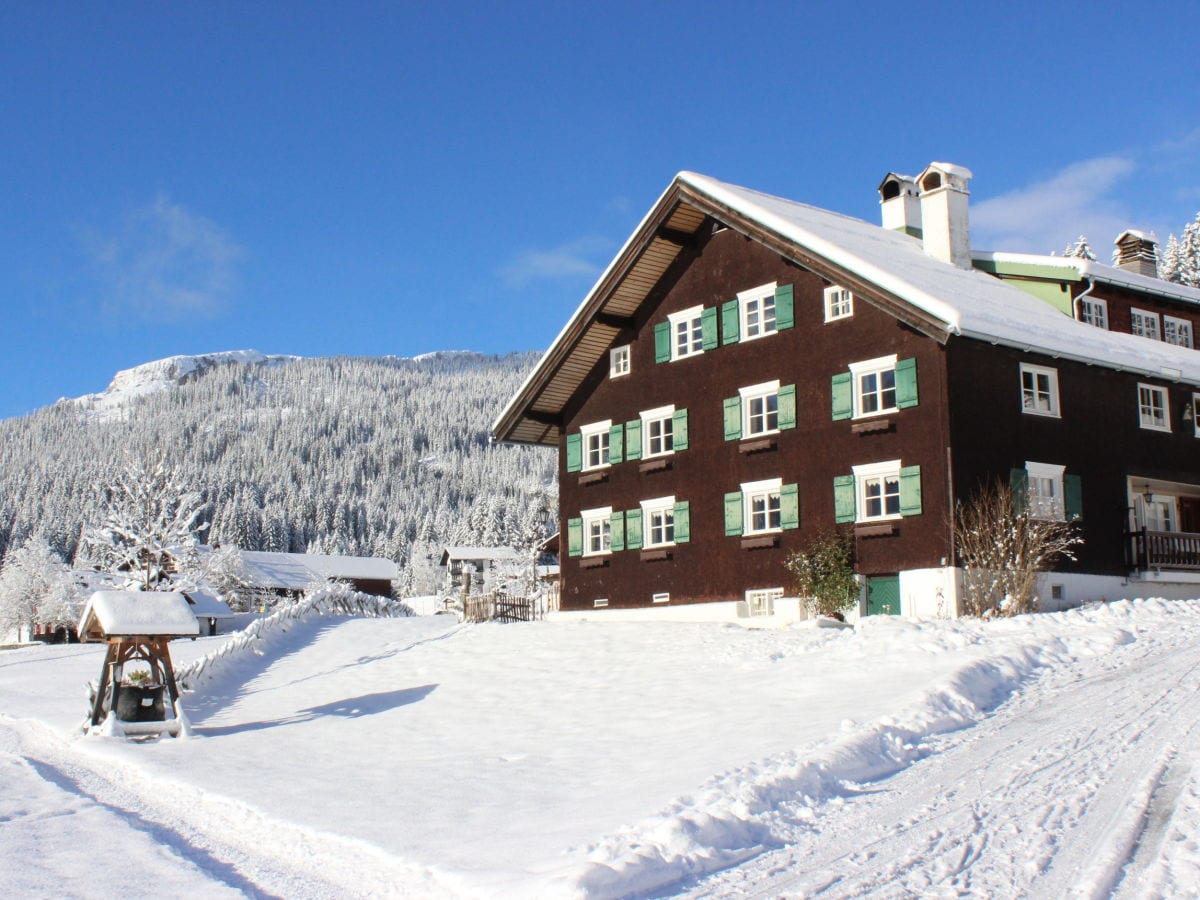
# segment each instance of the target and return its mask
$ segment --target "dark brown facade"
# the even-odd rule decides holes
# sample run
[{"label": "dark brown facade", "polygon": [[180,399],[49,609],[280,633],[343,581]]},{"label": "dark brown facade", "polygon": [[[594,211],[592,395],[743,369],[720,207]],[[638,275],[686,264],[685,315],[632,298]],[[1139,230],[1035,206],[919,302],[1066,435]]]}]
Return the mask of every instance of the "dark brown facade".
[{"label": "dark brown facade", "polygon": [[[947,381],[945,347],[857,296],[853,316],[825,323],[823,290],[830,282],[732,230],[719,230],[682,255],[640,309],[633,324],[614,339],[613,345],[630,344],[630,374],[610,379],[607,357],[598,362],[565,411],[565,433],[574,435],[591,422],[636,420],[640,411],[668,405],[688,411],[688,448],[666,457],[667,467],[645,472],[642,461],[629,460],[592,472],[567,472],[565,449],[560,445],[560,502],[562,534],[581,510],[610,506],[616,510],[637,509],[642,500],[671,495],[690,504],[690,539],[660,554],[626,549],[595,557],[561,556],[563,609],[591,608],[602,597],[610,607],[651,606],[654,593],[669,593],[671,603],[742,599],[747,589],[793,587],[783,559],[834,522],[834,477],[851,473],[851,466],[898,459],[906,466],[920,466],[922,512],[894,522],[885,534],[857,538],[857,569],[866,576],[944,565],[950,556]],[[692,357],[656,363],[653,326],[692,306],[718,307],[741,292],[772,282],[794,286],[794,327],[752,340],[723,344]],[[831,414],[831,378],[853,363],[892,354],[916,360],[919,403],[875,421],[877,430],[863,431],[851,420],[834,421]],[[777,477],[798,486],[800,527],[773,534],[772,546],[747,548],[752,542],[724,533],[724,496],[744,483]],[[723,402],[744,387],[774,380],[796,385],[796,427],[771,436],[763,449],[748,452],[756,442],[724,439]]]}]

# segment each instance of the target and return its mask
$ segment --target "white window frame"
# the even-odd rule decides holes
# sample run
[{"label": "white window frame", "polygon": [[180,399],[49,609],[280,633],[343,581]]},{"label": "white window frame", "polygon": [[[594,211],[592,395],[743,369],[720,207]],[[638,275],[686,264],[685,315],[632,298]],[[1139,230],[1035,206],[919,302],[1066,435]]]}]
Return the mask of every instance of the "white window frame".
[{"label": "white window frame", "polygon": [[[609,451],[609,436],[612,423],[611,419],[599,422],[581,426],[581,471],[588,471],[601,469],[610,466]],[[591,464],[593,438],[599,453],[599,462]]]},{"label": "white window frame", "polygon": [[1065,466],[1031,461],[1026,461],[1025,468],[1027,475],[1026,495],[1028,510],[1031,518],[1049,521],[1065,521],[1066,516],[1065,509],[1064,478]]},{"label": "white window frame", "polygon": [[[583,545],[582,556],[599,556],[611,554],[611,526],[612,506],[596,508],[581,511],[580,515],[582,522]],[[597,539],[597,546],[593,547],[593,538]]]},{"label": "white window frame", "polygon": [[1165,342],[1190,349],[1194,347],[1193,336],[1193,328],[1190,320],[1164,315],[1162,319],[1163,331],[1163,338]]},{"label": "white window frame", "polygon": [[1191,397],[1192,413],[1192,420],[1195,437],[1200,437],[1200,393],[1194,392]]},{"label": "white window frame", "polygon": [[670,599],[670,592],[660,592],[652,594],[652,603],[657,604],[662,604],[669,603]]},{"label": "white window frame", "polygon": [[615,347],[610,350],[610,378],[616,378],[631,374],[630,354],[631,346],[627,344],[621,346]]},{"label": "white window frame", "polygon": [[1107,301],[1101,298],[1093,297],[1084,297],[1079,300],[1079,318],[1081,322],[1106,330],[1109,326]]},{"label": "white window frame", "polygon": [[[1058,373],[1057,369],[1020,362],[1020,381],[1021,405],[1023,414],[1061,418]],[[1047,383],[1044,392],[1039,383],[1039,377],[1046,377]],[[1038,404],[1044,395],[1048,408],[1040,408]],[[1027,388],[1026,381],[1027,374],[1032,380],[1032,388]]]},{"label": "white window frame", "polygon": [[1155,340],[1161,340],[1162,332],[1158,313],[1131,307],[1130,312],[1130,330],[1132,334]]},{"label": "white window frame", "polygon": [[[749,438],[775,434],[779,432],[778,420],[779,416],[778,401],[780,382],[776,380],[751,386],[740,388],[739,393],[741,400],[742,422],[742,437]],[[762,414],[763,428],[757,431],[751,427],[754,419],[751,410],[755,400],[763,400]],[[768,409],[769,401],[773,397],[776,405],[773,411]],[[767,427],[772,415],[775,421],[774,427]]]},{"label": "white window frame", "polygon": [[847,288],[835,284],[827,287],[823,290],[825,322],[829,322],[853,316],[854,294]]},{"label": "white window frame", "polygon": [[[1170,533],[1178,530],[1178,498],[1173,495],[1162,493],[1153,493],[1148,497],[1140,494],[1136,496],[1136,516],[1141,527],[1151,531]],[[1165,521],[1157,514],[1163,511],[1166,515]],[[1153,508],[1155,521],[1152,528],[1151,518]]]},{"label": "white window frame", "polygon": [[774,616],[775,602],[784,596],[784,590],[781,586],[776,588],[751,589],[745,590],[745,600],[747,604],[748,613],[750,617],[759,617]]},{"label": "white window frame", "polygon": [[[1143,383],[1138,383],[1138,400],[1139,424],[1142,429],[1159,431],[1168,433],[1172,431],[1170,415],[1169,394],[1168,390],[1164,387]],[[1151,398],[1156,395],[1161,399],[1162,415],[1160,422],[1154,414],[1154,405]],[[1148,391],[1150,398],[1145,396]]]},{"label": "white window frame", "polygon": [[[856,505],[856,522],[873,522],[897,520],[902,517],[900,510],[900,473],[902,466],[900,459],[862,465],[852,467],[855,483]],[[868,514],[868,504],[872,498],[868,496],[868,487],[875,482],[879,483],[880,493],[879,498],[880,512],[874,515]],[[895,501],[896,511],[892,513],[887,512],[887,501],[892,494],[887,491],[889,479],[895,482]]]},{"label": "white window frame", "polygon": [[[740,484],[743,500],[743,533],[748,536],[778,533],[782,531],[781,500],[782,478],[775,478],[760,481]],[[761,528],[754,528],[754,502],[759,499],[763,501],[764,507],[763,511],[765,526]],[[771,526],[772,513],[779,524]]]},{"label": "white window frame", "polygon": [[593,603],[593,608],[603,608],[607,607],[609,603],[608,598],[594,598]]},{"label": "white window frame", "polygon": [[[703,305],[698,305],[669,315],[671,360],[675,360],[692,357],[703,353]],[[682,323],[687,329],[687,339],[685,345],[681,348],[680,343],[679,327]]]},{"label": "white window frame", "polygon": [[[777,332],[776,320],[775,301],[776,281],[737,294],[740,324],[739,341],[754,340]],[[752,332],[751,313],[756,314],[757,322]],[[769,307],[769,316],[765,313]]]},{"label": "white window frame", "polygon": [[[642,512],[642,548],[647,549],[675,546],[674,524],[675,498],[673,495],[639,502]],[[663,533],[669,526],[671,535],[670,540],[655,540],[653,518],[657,515],[663,516]],[[670,521],[668,526],[666,523],[668,516]]]},{"label": "white window frame", "polygon": [[[898,354],[852,363],[848,366],[852,377],[853,399],[853,418],[867,418],[897,412],[895,371],[898,360]],[[883,395],[890,390],[892,397],[892,405],[875,409],[868,412],[864,410],[864,401],[863,380],[871,376],[876,376],[876,387],[871,393],[882,403]],[[892,384],[890,388],[880,388],[884,374],[890,371]]]},{"label": "white window frame", "polygon": [[[675,409],[674,404],[640,412],[639,417],[641,421],[641,454],[643,459],[671,455],[675,452],[674,447],[673,420]],[[671,449],[652,450],[651,423],[663,423],[664,427],[660,436],[660,440],[669,432],[671,440]]]}]

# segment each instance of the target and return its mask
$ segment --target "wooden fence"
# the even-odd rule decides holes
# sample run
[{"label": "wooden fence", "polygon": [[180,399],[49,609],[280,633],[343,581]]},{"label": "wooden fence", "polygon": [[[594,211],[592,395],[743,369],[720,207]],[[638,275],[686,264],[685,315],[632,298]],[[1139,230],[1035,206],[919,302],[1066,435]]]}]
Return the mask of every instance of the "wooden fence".
[{"label": "wooden fence", "polygon": [[529,622],[545,618],[546,613],[557,608],[557,596],[524,597],[512,596],[502,592],[493,592],[488,594],[466,598],[463,608],[464,621],[469,622],[497,621],[502,622]]}]

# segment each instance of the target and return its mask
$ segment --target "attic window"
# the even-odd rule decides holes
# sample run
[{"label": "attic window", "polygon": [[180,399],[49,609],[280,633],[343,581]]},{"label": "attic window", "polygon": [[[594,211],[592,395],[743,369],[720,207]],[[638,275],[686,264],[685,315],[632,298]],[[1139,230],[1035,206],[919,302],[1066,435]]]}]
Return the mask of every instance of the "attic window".
[{"label": "attic window", "polygon": [[925,178],[922,184],[922,189],[926,191],[934,190],[942,186],[942,181],[939,173],[935,172],[930,172]]}]

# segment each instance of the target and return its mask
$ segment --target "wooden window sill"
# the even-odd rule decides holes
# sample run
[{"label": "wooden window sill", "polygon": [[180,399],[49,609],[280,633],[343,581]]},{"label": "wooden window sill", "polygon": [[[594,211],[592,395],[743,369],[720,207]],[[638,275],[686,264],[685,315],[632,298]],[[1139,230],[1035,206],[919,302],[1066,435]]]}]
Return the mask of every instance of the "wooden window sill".
[{"label": "wooden window sill", "polygon": [[766,534],[747,537],[743,537],[740,544],[741,549],[749,550],[778,547],[779,537],[775,534]]},{"label": "wooden window sill", "polygon": [[891,418],[883,418],[857,422],[852,425],[852,433],[863,434],[887,431],[892,429],[893,423]]},{"label": "wooden window sill", "polygon": [[580,475],[578,482],[580,486],[584,486],[608,481],[608,471],[598,471],[596,472],[591,472]]},{"label": "wooden window sill", "polygon": [[664,561],[671,559],[671,551],[666,548],[653,548],[655,549],[643,550],[640,554],[640,560],[644,562]]},{"label": "wooden window sill", "polygon": [[664,457],[662,458],[653,458],[642,462],[639,467],[639,474],[645,474],[671,469],[671,462],[669,458]]},{"label": "wooden window sill", "polygon": [[608,566],[608,557],[603,557],[595,556],[593,557],[585,557],[580,560],[579,568],[584,569],[600,568]]},{"label": "wooden window sill", "polygon": [[891,521],[875,523],[855,525],[855,537],[864,538],[892,535],[898,532],[897,522]]},{"label": "wooden window sill", "polygon": [[775,439],[771,437],[756,439],[744,441],[739,444],[739,453],[744,454],[750,454],[773,450],[777,449],[777,443]]}]

